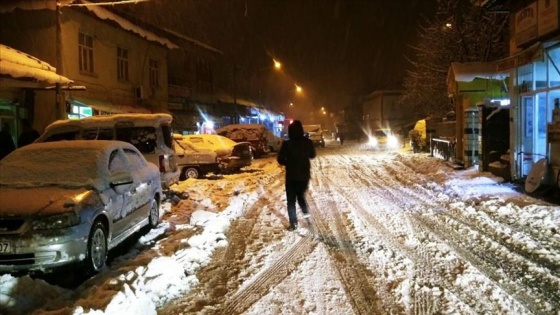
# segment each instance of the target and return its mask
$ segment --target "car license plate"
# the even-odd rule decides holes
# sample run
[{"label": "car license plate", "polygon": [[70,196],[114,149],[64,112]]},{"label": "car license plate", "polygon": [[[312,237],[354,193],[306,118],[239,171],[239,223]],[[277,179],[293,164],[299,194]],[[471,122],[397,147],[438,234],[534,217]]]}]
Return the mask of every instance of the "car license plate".
[{"label": "car license plate", "polygon": [[9,242],[1,241],[0,244],[0,254],[4,254],[11,253],[12,247],[11,249],[11,244]]}]

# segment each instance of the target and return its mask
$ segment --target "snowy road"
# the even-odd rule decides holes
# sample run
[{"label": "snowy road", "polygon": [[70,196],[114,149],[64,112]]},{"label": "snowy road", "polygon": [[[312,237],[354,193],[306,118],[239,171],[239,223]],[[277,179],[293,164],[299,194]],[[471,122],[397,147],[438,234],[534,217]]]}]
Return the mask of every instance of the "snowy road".
[{"label": "snowy road", "polygon": [[68,272],[56,275],[54,284],[26,276],[0,275],[0,314],[96,315],[265,314],[560,314],[560,207],[517,192],[508,184],[500,184],[500,179],[473,169],[454,171],[437,158],[405,151],[386,153],[373,151],[360,144],[350,142],[342,147],[334,144],[318,150],[318,156],[312,163],[312,180],[308,194],[311,216],[309,221],[300,219],[301,232],[289,232],[284,189],[284,172],[272,156],[257,160],[242,173],[181,182],[174,190],[187,192],[189,197],[173,205],[167,203],[161,208],[166,212],[159,227],[116,252],[100,274],[68,290],[56,284],[72,278]]},{"label": "snowy road", "polygon": [[[448,172],[456,172],[439,165],[434,158],[406,153],[379,153],[357,145],[350,148],[331,147],[319,151],[319,156],[313,163],[313,178],[309,193],[312,220],[299,223],[311,232],[307,235],[285,231],[287,223],[281,168],[268,172],[259,198],[230,228],[229,245],[216,252],[211,263],[199,271],[200,284],[186,296],[160,309],[159,314],[447,314],[556,314],[560,308],[560,236],[558,230],[559,208],[531,198],[513,194],[509,187],[504,187],[502,193],[493,181],[450,181]],[[516,198],[515,203],[508,199],[509,193]]]}]

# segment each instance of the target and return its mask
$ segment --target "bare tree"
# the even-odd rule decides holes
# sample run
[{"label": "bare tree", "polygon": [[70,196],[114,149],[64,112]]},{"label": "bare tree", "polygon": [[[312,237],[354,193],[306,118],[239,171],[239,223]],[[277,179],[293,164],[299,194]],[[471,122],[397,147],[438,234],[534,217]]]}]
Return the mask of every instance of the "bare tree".
[{"label": "bare tree", "polygon": [[419,43],[413,47],[415,55],[411,61],[411,67],[404,80],[405,92],[403,102],[414,103],[419,118],[431,115],[442,115],[455,109],[448,99],[446,79],[451,62],[480,62],[496,60],[505,57],[507,53],[507,46],[508,24],[509,18],[507,14],[498,14],[489,12],[478,6],[472,4],[471,0],[438,0],[437,12],[432,21],[426,20],[419,29]]}]

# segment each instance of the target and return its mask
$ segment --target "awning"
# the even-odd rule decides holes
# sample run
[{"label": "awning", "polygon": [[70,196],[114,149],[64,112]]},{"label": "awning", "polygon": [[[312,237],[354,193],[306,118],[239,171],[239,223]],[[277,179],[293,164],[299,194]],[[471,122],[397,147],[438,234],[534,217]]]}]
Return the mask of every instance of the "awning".
[{"label": "awning", "polygon": [[470,82],[477,78],[502,80],[509,76],[509,71],[515,68],[538,60],[542,60],[543,54],[542,43],[537,43],[519,53],[506,58],[491,62],[482,62],[452,63],[448,71],[447,80],[448,84],[453,81],[458,82]]},{"label": "awning", "polygon": [[37,58],[25,53],[7,46],[0,44],[0,75],[8,76],[14,79],[29,80],[29,79],[48,84],[69,84],[74,82],[70,79],[56,73],[56,68],[45,62]]},{"label": "awning", "polygon": [[152,113],[150,110],[142,107],[123,105],[114,104],[111,102],[100,100],[87,99],[83,98],[75,97],[71,97],[67,100],[72,104],[91,107],[99,111],[117,114],[122,113]]},{"label": "awning", "polygon": [[505,71],[498,71],[495,63],[481,62],[472,62],[468,63],[452,63],[449,70],[447,78],[447,82],[449,83],[453,81],[460,82],[470,82],[477,78],[491,79],[495,79],[502,80],[508,76],[509,76],[509,70]]}]

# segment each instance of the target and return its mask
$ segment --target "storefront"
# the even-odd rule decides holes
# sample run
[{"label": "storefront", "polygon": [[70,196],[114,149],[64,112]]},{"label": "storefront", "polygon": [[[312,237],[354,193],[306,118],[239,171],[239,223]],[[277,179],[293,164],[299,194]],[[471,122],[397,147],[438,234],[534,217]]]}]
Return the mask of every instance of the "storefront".
[{"label": "storefront", "polygon": [[538,58],[528,64],[516,66],[514,70],[512,97],[514,111],[512,119],[514,123],[512,143],[515,149],[512,158],[515,163],[513,167],[513,178],[524,178],[528,176],[535,162],[543,158],[550,161],[556,157],[551,157],[547,135],[547,125],[553,121],[553,109],[560,99],[560,43],[548,42],[539,46]]}]

